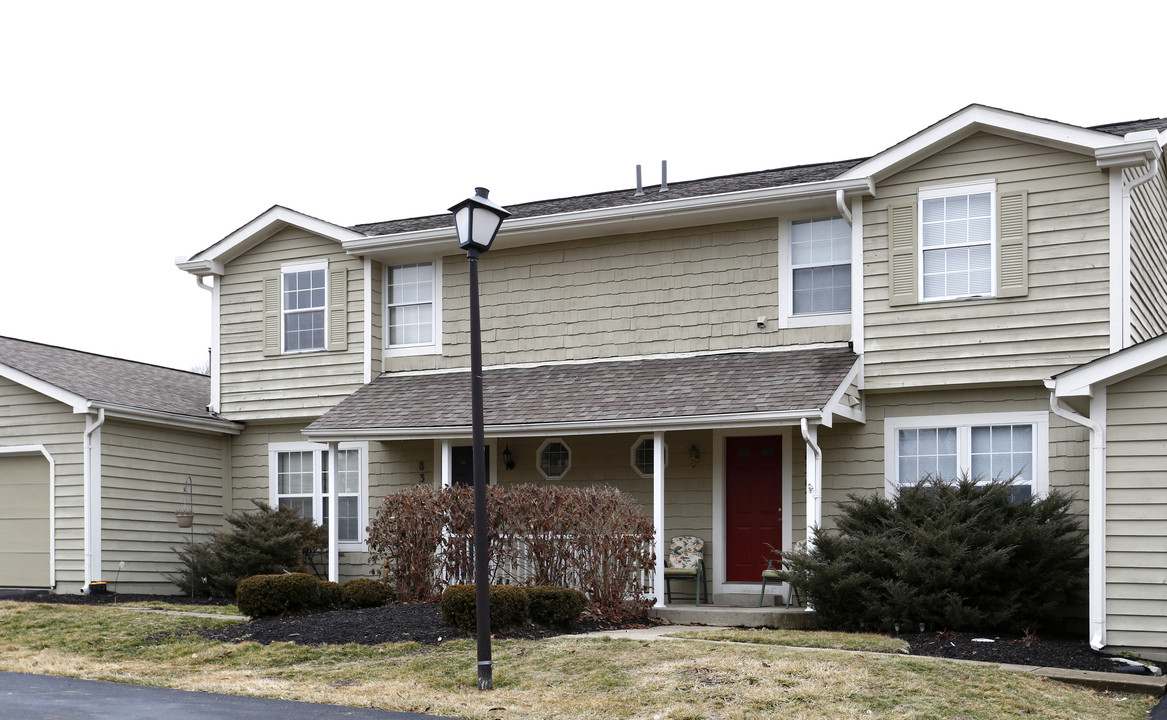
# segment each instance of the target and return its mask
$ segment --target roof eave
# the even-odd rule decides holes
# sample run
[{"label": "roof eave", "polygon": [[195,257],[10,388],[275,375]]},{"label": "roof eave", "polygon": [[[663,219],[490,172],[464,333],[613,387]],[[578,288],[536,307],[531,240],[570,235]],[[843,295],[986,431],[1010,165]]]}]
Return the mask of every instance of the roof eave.
[{"label": "roof eave", "polygon": [[1092,397],[1096,385],[1111,385],[1167,363],[1167,334],[1151,339],[1060,373],[1047,382],[1058,398]]},{"label": "roof eave", "polygon": [[[725,414],[697,416],[679,416],[664,418],[637,418],[616,420],[503,424],[486,424],[485,432],[488,437],[535,437],[559,435],[588,435],[642,432],[755,428],[798,424],[803,417],[815,423],[822,420],[822,409],[799,409],[778,412]],[[401,428],[331,428],[314,430],[307,428],[301,433],[310,440],[320,442],[339,442],[351,440],[377,440],[384,441],[423,440],[439,438],[462,439],[472,437],[469,425]]]},{"label": "roof eave", "polygon": [[[638,204],[512,219],[503,224],[495,244],[497,248],[518,247],[553,241],[563,241],[605,235],[614,235],[771,217],[783,207],[812,200],[818,200],[833,207],[839,190],[850,196],[875,194],[871,179],[863,177],[831,180]],[[375,236],[365,236],[341,242],[345,251],[354,255],[392,253],[396,259],[411,253],[428,254],[440,253],[455,246],[454,228],[447,227]]]},{"label": "roof eave", "polygon": [[202,418],[178,413],[150,410],[112,403],[94,401],[87,404],[90,411],[105,410],[106,417],[145,423],[220,434],[239,435],[244,428],[244,424],[215,418]]}]

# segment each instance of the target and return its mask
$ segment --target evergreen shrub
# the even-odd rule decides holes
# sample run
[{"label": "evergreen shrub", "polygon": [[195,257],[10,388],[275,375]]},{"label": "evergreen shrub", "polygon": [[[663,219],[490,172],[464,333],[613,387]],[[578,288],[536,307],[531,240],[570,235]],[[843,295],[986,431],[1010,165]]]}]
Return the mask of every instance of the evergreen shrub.
[{"label": "evergreen shrub", "polygon": [[[505,585],[490,585],[489,590],[490,620],[492,629],[508,627],[524,623],[529,618],[529,601],[525,588]],[[443,620],[446,624],[463,629],[469,632],[477,632],[476,589],[474,585],[452,585],[447,587],[442,594],[440,603]]]},{"label": "evergreen shrub", "polygon": [[345,599],[345,595],[340,584],[329,581],[319,581],[320,591],[318,605],[318,609],[323,610],[334,610],[343,608],[346,604]]},{"label": "evergreen shrub", "polygon": [[185,594],[193,593],[201,596],[236,597],[236,584],[242,579],[256,575],[285,573],[309,573],[319,578],[318,560],[327,548],[327,529],[302,516],[293,508],[273,509],[261,501],[253,501],[256,511],[237,511],[226,515],[227,530],[213,532],[205,543],[187,543],[176,549],[182,569],[164,575]]},{"label": "evergreen shrub", "polygon": [[272,617],[310,611],[320,608],[321,582],[312,575],[301,573],[285,573],[252,576],[238,582],[236,600],[241,612],[253,618]]},{"label": "evergreen shrub", "polygon": [[384,606],[395,598],[391,588],[385,583],[369,578],[358,578],[347,582],[340,586],[345,606],[356,609],[378,607]]},{"label": "evergreen shrub", "polygon": [[529,602],[529,614],[532,621],[540,625],[562,629],[570,629],[576,626],[587,603],[587,598],[582,592],[569,588],[549,586],[532,586],[525,589]]},{"label": "evergreen shrub", "polygon": [[815,532],[812,552],[786,555],[787,578],[814,608],[820,626],[835,629],[890,629],[898,621],[914,628],[920,622],[937,629],[983,631],[1049,628],[1057,618],[1057,609],[1083,585],[1087,565],[1084,530],[1070,511],[1071,497],[1056,491],[1041,499],[1028,498],[1015,501],[1012,481],[1000,480],[980,484],[966,477],[952,483],[927,479],[914,486],[901,487],[896,498],[850,496],[841,506],[836,531]]}]

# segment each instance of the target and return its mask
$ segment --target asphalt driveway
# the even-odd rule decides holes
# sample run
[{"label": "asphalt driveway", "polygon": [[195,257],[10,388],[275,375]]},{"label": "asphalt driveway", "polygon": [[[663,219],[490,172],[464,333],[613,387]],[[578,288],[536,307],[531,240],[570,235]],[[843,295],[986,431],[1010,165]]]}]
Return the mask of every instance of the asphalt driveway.
[{"label": "asphalt driveway", "polygon": [[274,717],[283,720],[320,720],[336,718],[363,720],[450,720],[428,715],[198,692],[19,673],[0,672],[0,718],[7,720],[56,720],[70,718],[103,716],[129,720],[187,720],[267,720]]}]

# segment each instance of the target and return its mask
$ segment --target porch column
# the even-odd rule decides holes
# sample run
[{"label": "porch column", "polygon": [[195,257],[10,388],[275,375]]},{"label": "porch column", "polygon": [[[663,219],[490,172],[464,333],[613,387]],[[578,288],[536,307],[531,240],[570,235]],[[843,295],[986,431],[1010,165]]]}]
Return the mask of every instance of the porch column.
[{"label": "porch column", "polygon": [[440,488],[445,489],[450,488],[452,484],[452,458],[451,441],[448,439],[443,439],[441,443],[440,480]]},{"label": "porch column", "polygon": [[328,446],[328,472],[327,476],[328,494],[328,515],[327,519],[328,541],[328,579],[332,582],[338,582],[338,498],[337,485],[338,443],[332,441]]},{"label": "porch column", "polygon": [[806,418],[801,418],[802,435],[806,446],[806,516],[807,550],[813,549],[813,541],[812,530],[821,527],[822,519],[822,473],[821,450],[817,444],[817,425],[811,426]]},{"label": "porch column", "polygon": [[665,562],[667,550],[665,543],[664,524],[665,520],[664,489],[665,455],[664,432],[654,432],[653,485],[654,539],[656,551],[654,589],[656,597],[656,607],[665,607]]}]

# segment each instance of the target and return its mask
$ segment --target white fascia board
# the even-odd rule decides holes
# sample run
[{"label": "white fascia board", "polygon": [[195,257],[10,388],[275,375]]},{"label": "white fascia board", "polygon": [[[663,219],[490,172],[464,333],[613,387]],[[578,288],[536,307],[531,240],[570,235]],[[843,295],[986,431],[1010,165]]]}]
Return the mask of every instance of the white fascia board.
[{"label": "white fascia board", "polygon": [[183,262],[176,263],[180,269],[196,274],[222,274],[222,266],[271,235],[289,226],[293,226],[339,243],[364,236],[347,228],[280,206],[276,205],[214,244]]},{"label": "white fascia board", "polygon": [[83,413],[88,411],[88,400],[73,392],[47,382],[15,368],[4,364],[0,364],[0,376],[71,407],[74,413]]},{"label": "white fascia board", "polygon": [[837,416],[861,423],[866,423],[865,407],[862,392],[860,394],[860,406],[856,409],[842,404],[842,400],[847,390],[854,381],[861,390],[862,381],[863,358],[859,357],[824,407],[822,414],[822,424],[827,427],[832,427],[833,416]]},{"label": "white fascia board", "polygon": [[239,435],[245,427],[242,423],[208,418],[198,418],[107,403],[94,403],[89,403],[89,410],[95,411],[101,409],[106,410],[106,417],[110,419],[119,419],[143,423],[218,434]]},{"label": "white fascia board", "polygon": [[[874,195],[874,184],[869,178],[832,179],[832,180],[655,202],[508,220],[502,225],[495,247],[515,247],[554,241],[564,241],[586,237],[711,224],[773,216],[780,206],[815,200],[823,202],[824,208],[835,208],[838,189],[849,195]],[[456,244],[453,226],[449,227],[370,237],[362,236],[341,243],[348,254],[392,253],[396,255],[444,253]]]},{"label": "white fascia board", "polygon": [[[594,435],[598,434],[668,432],[692,430],[734,429],[796,425],[804,418],[814,422],[821,422],[823,412],[820,408],[772,413],[746,413],[703,416],[553,423],[486,425],[485,432],[488,437],[549,437],[559,435]],[[306,429],[301,433],[314,442],[332,442],[354,440],[392,441],[396,440],[461,439],[472,437],[469,426],[437,426],[413,428],[356,428],[313,431]]]},{"label": "white fascia board", "polygon": [[1098,167],[1103,168],[1140,166],[1160,157],[1162,153],[1162,146],[1160,142],[1158,133],[1153,130],[1146,133],[1133,133],[1124,140],[1113,145],[1096,149],[1094,154]]},{"label": "white fascia board", "polygon": [[1052,389],[1057,397],[1088,397],[1092,395],[1091,387],[1099,383],[1110,385],[1137,375],[1167,363],[1167,334],[1152,339],[1059,374],[1053,378]]},{"label": "white fascia board", "polygon": [[1094,155],[1102,148],[1125,144],[1122,139],[1108,133],[1022,115],[981,105],[973,104],[910,137],[840,175],[839,180],[867,177],[883,178],[977,132],[984,131],[1080,153]]}]

